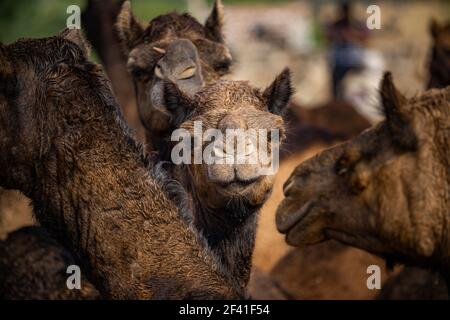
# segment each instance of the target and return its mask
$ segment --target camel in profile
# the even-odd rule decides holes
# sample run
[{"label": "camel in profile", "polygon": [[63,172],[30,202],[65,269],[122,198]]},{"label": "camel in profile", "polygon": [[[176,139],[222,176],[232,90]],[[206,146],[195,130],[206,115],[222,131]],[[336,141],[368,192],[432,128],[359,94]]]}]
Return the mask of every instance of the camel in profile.
[{"label": "camel in profile", "polygon": [[324,151],[297,167],[284,186],[285,198],[277,210],[277,227],[286,237],[287,243],[298,246],[316,243],[329,239],[333,239],[406,264],[423,266],[440,271],[449,286],[449,261],[448,240],[450,186],[448,129],[450,125],[450,88],[439,90],[431,90],[416,98],[408,99],[398,92],[393,83],[391,74],[387,72],[381,84],[381,97],[386,117],[385,121],[348,142]]}]

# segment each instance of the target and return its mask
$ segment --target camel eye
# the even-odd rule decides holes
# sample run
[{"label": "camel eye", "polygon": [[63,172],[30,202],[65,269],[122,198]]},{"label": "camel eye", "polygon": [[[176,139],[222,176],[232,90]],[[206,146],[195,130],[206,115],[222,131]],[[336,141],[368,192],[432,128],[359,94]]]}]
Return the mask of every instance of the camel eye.
[{"label": "camel eye", "polygon": [[221,74],[225,74],[228,73],[232,62],[231,61],[230,59],[226,59],[215,63],[214,65],[214,69],[219,73]]},{"label": "camel eye", "polygon": [[347,175],[347,173],[357,165],[363,158],[361,153],[359,149],[354,147],[350,147],[345,150],[343,154],[337,162],[335,166],[335,170],[336,174],[340,176]]},{"label": "camel eye", "polygon": [[131,70],[132,74],[135,78],[144,80],[147,79],[148,75],[148,71],[143,68],[136,67]]},{"label": "camel eye", "polygon": [[335,170],[337,175],[342,176],[349,172],[350,166],[350,160],[346,157],[342,157],[341,160],[340,158],[336,164]]},{"label": "camel eye", "polygon": [[195,75],[196,71],[196,70],[195,66],[193,66],[186,68],[179,76],[178,78],[179,80],[183,80],[191,78]]},{"label": "camel eye", "polygon": [[161,67],[158,64],[155,68],[154,73],[157,78],[162,79],[164,78]]}]

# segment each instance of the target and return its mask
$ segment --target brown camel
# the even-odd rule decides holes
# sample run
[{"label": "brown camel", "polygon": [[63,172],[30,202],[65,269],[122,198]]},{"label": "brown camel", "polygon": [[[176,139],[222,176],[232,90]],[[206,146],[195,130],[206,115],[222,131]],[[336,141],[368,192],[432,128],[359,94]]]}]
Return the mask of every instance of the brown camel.
[{"label": "brown camel", "polygon": [[102,71],[95,65],[87,61],[88,48],[78,31],[71,30],[54,37],[35,40],[22,40],[7,46],[0,44],[0,150],[0,166],[7,169],[0,172],[1,187],[20,190],[32,200],[37,220],[75,254],[76,258],[83,263],[84,272],[104,297],[115,298],[165,299],[172,298],[236,298],[244,296],[233,279],[223,273],[221,265],[207,249],[201,238],[181,217],[176,207],[166,196],[163,189],[171,181],[164,181],[148,170],[149,163],[144,157],[141,149],[129,132]]},{"label": "brown camel", "polygon": [[433,46],[431,52],[431,57],[429,67],[430,77],[428,85],[428,88],[444,88],[450,85],[450,22],[441,25],[433,19],[430,26],[430,32],[433,39]]},{"label": "brown camel", "polygon": [[388,259],[412,265],[420,265],[440,271],[449,285],[450,258],[448,249],[450,241],[448,237],[450,186],[448,131],[450,124],[450,88],[430,91],[414,99],[406,99],[396,89],[388,72],[382,81],[381,94],[386,120],[352,140],[323,152],[299,166],[284,185],[284,192],[286,197],[277,210],[277,226],[281,233],[285,233],[287,242],[296,246],[317,243],[331,238],[383,256]]},{"label": "brown camel", "polygon": [[[267,175],[259,174],[258,169],[262,166],[259,162],[252,164],[191,164],[171,165],[171,177],[180,184],[183,196],[178,195],[178,199],[182,199],[181,207],[188,208],[185,215],[205,237],[211,249],[218,257],[232,277],[237,280],[242,288],[246,287],[249,279],[256,232],[256,224],[259,210],[272,190],[273,174]],[[177,126],[193,133],[195,121],[201,121],[204,129],[218,129],[225,133],[227,129],[257,130],[262,129],[279,129],[282,135],[284,131],[283,121],[280,115],[287,104],[292,92],[289,72],[286,68],[264,92],[252,88],[247,82],[219,81],[204,88],[192,98],[170,83],[165,92],[165,103],[172,115],[173,119],[178,119]],[[255,148],[250,158],[259,151]],[[203,149],[210,143],[204,141]]]},{"label": "brown camel", "polygon": [[170,152],[167,148],[169,137],[174,128],[170,115],[164,105],[162,93],[164,78],[169,79],[186,93],[192,96],[206,83],[211,83],[229,72],[231,61],[231,56],[228,49],[224,44],[224,39],[222,31],[223,23],[223,9],[220,0],[217,0],[204,26],[187,13],[183,14],[173,13],[158,16],[146,24],[139,22],[132,14],[130,1],[125,1],[118,17],[116,28],[124,50],[128,57],[128,69],[131,73],[135,88],[139,114],[146,131],[147,150],[152,151],[159,151],[163,160],[169,160]]},{"label": "brown camel", "polygon": [[[333,142],[337,140],[348,140],[369,126],[368,121],[362,122],[357,119],[363,118],[355,112],[349,114],[346,103],[337,104],[338,108],[334,108],[335,114],[331,115],[329,107],[324,107],[311,110],[303,110],[299,107],[293,110],[301,110],[297,114],[300,123],[294,126],[291,134],[287,134],[288,138],[285,144],[286,156],[291,154],[291,145],[296,146],[301,149],[303,145],[295,144],[302,137],[306,144],[320,140]],[[320,287],[313,290],[310,288],[314,278],[308,271],[309,262],[316,265],[313,272],[319,273],[318,265],[324,264],[325,260],[333,261],[339,257],[341,250],[335,250],[337,243],[328,242],[319,245],[306,248],[299,248],[291,252],[283,259],[277,265],[271,273],[281,287],[286,286],[301,298],[310,297],[316,298],[323,294],[334,294],[333,290],[325,289],[328,283],[323,283]],[[382,279],[388,279],[379,294],[377,299],[439,299],[448,298],[445,282],[438,274],[420,268],[407,266],[398,274],[392,274],[382,275]],[[429,87],[443,87],[448,73],[445,66],[449,65],[445,60],[445,41],[450,29],[440,25],[436,21],[432,21],[430,29],[433,40],[432,54],[429,71],[430,77]],[[315,246],[322,251],[329,248],[333,248],[332,254],[325,257],[321,255],[314,255]],[[356,253],[350,258],[355,261],[364,257],[363,253],[352,249],[344,254]],[[339,281],[347,285],[344,272],[339,280],[329,280],[334,288],[339,288]],[[362,273],[361,279],[357,280],[361,287],[365,287],[365,267],[359,268]],[[366,254],[369,259],[363,259],[361,266],[369,266],[371,257]],[[343,123],[350,123],[350,126],[339,126]],[[302,268],[302,274],[297,273],[298,268]],[[309,257],[304,257],[308,253],[314,253]],[[346,294],[352,294],[350,290],[346,289]],[[327,275],[331,276],[332,272],[328,270]],[[349,297],[354,298],[359,296],[357,294]],[[303,262],[307,267],[299,265]],[[351,288],[358,288],[357,284]],[[366,289],[367,294],[371,291]],[[318,276],[325,278],[322,274]]]}]

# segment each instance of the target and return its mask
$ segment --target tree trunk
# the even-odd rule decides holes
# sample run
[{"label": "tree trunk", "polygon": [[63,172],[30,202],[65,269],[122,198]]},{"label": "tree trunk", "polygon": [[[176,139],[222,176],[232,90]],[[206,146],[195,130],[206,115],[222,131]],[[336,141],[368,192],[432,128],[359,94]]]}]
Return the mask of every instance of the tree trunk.
[{"label": "tree trunk", "polygon": [[87,5],[82,14],[82,22],[88,39],[97,53],[111,82],[113,91],[118,101],[121,106],[126,120],[135,131],[140,141],[144,139],[144,130],[140,122],[138,114],[133,83],[130,75],[127,70],[126,64],[127,58],[123,52],[114,27],[117,15],[119,14],[123,0],[88,0]]}]

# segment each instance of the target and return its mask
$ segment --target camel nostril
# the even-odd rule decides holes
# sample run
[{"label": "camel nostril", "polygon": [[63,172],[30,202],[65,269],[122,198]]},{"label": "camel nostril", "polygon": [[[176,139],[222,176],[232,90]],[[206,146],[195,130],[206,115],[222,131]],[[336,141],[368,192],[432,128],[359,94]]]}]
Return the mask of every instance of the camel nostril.
[{"label": "camel nostril", "polygon": [[220,121],[219,128],[224,131],[226,131],[228,129],[244,129],[244,122],[242,118],[240,118],[236,115],[227,115]]}]

